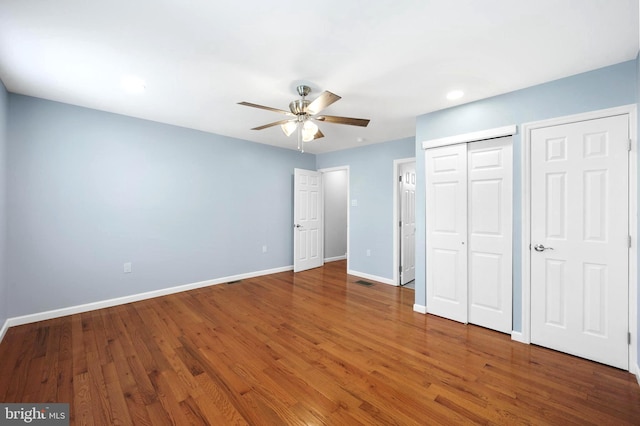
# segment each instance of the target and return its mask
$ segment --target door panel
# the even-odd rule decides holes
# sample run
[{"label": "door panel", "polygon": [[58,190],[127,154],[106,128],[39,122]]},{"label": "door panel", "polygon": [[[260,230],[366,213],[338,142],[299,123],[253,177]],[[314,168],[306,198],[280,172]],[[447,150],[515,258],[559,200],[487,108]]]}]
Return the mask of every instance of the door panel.
[{"label": "door panel", "polygon": [[[624,369],[628,369],[628,186],[628,116],[623,115],[532,130],[531,136],[531,342]],[[536,245],[543,245],[548,250],[536,251]]]},{"label": "door panel", "polygon": [[467,322],[467,249],[466,245],[467,235],[467,150],[466,143],[439,148],[426,150],[426,172],[427,190],[426,194],[427,238],[426,262],[427,302],[427,312],[465,323]]},{"label": "door panel", "polygon": [[402,164],[400,168],[401,180],[400,184],[401,204],[401,233],[400,231],[401,239],[400,249],[401,257],[401,269],[400,284],[403,285],[415,279],[415,197],[416,181],[415,162]]},{"label": "door panel", "polygon": [[322,219],[321,176],[319,172],[300,169],[294,169],[294,272],[296,272],[321,266],[323,262],[323,238]]},{"label": "door panel", "polygon": [[512,137],[505,137],[468,144],[468,177],[469,199],[468,203],[469,255],[468,287],[469,295],[469,322],[506,333],[512,332],[512,161]]}]

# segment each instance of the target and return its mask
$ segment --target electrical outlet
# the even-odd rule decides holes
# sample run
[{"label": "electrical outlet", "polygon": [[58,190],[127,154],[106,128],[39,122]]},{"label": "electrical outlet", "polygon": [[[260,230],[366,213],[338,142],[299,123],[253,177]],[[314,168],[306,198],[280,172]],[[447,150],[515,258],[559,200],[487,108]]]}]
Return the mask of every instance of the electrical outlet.
[{"label": "electrical outlet", "polygon": [[132,271],[132,263],[130,262],[126,262],[128,263],[124,263],[124,273],[131,273]]}]

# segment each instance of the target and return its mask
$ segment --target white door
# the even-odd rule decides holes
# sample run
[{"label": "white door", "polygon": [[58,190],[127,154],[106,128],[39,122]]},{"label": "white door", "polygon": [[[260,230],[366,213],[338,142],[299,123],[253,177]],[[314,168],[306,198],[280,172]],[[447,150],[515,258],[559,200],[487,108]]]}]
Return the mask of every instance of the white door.
[{"label": "white door", "polygon": [[298,169],[294,169],[294,272],[297,272],[321,266],[323,262],[323,237],[321,172]]},{"label": "white door", "polygon": [[400,227],[401,229],[400,258],[400,284],[404,285],[415,279],[415,231],[416,227],[415,220],[415,201],[416,179],[415,162],[402,164],[400,167],[400,180],[399,180],[401,199],[400,206],[401,212],[400,216],[401,220]]},{"label": "white door", "polygon": [[531,342],[554,349],[624,369],[628,369],[628,167],[628,115],[623,115],[531,130]]},{"label": "white door", "polygon": [[461,322],[467,323],[467,148],[466,144],[460,144],[426,150],[426,225],[427,229],[426,268],[427,312]]},{"label": "white door", "polygon": [[512,329],[512,181],[513,171],[512,136],[469,143],[467,158],[468,166],[468,274],[469,322],[478,325],[506,333],[511,333]]},{"label": "white door", "polygon": [[427,230],[426,251],[427,312],[465,323],[468,322],[510,334],[512,327],[512,137],[489,140],[426,150],[426,226]]}]

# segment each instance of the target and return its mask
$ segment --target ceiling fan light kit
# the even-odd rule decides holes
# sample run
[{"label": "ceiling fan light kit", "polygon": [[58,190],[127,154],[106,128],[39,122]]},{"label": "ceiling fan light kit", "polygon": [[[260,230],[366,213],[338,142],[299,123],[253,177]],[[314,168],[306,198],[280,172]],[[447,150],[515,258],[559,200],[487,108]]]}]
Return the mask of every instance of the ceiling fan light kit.
[{"label": "ceiling fan light kit", "polygon": [[305,120],[301,130],[302,134],[302,139],[304,142],[308,142],[315,139],[315,136],[319,130],[317,125],[311,121],[307,119],[308,120]]},{"label": "ceiling fan light kit", "polygon": [[246,102],[240,102],[241,105],[267,110],[283,114],[293,118],[281,120],[257,127],[251,130],[260,130],[279,125],[287,138],[297,130],[298,136],[298,150],[304,153],[303,143],[324,137],[324,135],[319,129],[315,121],[366,127],[370,120],[366,119],[321,115],[323,116],[317,116],[321,111],[341,98],[341,97],[325,90],[319,97],[312,101],[307,100],[306,97],[311,91],[310,87],[305,85],[299,85],[296,90],[301,98],[293,101],[289,105],[289,111]]},{"label": "ceiling fan light kit", "polygon": [[283,131],[287,137],[291,135],[297,128],[297,123],[293,121],[289,121],[281,125],[281,127]]}]

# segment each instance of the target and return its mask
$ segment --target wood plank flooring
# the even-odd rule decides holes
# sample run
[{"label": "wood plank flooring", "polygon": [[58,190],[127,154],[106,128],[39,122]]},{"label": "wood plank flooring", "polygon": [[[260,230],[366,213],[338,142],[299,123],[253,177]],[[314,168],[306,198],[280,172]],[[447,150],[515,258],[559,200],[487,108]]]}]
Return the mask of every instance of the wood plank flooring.
[{"label": "wood plank flooring", "polygon": [[321,268],[296,274],[288,272],[225,284],[130,304],[11,328],[0,345],[0,402],[70,402],[72,424],[103,425],[180,425],[201,424],[220,425],[483,424],[507,424],[606,425],[640,424],[640,388],[633,374],[542,348],[513,342],[508,335],[413,312],[414,291],[377,283],[369,288],[355,283],[359,279],[345,275],[345,262],[333,262]]}]

